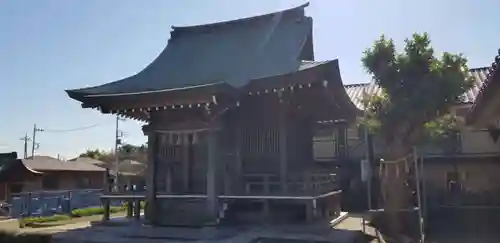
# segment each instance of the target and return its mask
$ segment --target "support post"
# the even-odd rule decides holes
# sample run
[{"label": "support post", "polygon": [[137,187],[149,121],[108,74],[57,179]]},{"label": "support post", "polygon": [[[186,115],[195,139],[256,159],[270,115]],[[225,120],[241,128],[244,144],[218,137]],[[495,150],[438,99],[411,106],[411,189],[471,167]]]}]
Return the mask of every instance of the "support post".
[{"label": "support post", "polygon": [[217,207],[218,203],[217,190],[216,186],[217,184],[217,158],[218,160],[217,151],[217,132],[215,129],[214,124],[210,124],[210,127],[208,131],[207,141],[208,151],[207,172],[206,176],[207,206],[207,210],[208,216],[215,220],[217,217]]},{"label": "support post", "polygon": [[287,155],[288,155],[287,148],[287,126],[286,111],[287,105],[282,93],[279,93],[281,106],[280,107],[279,132],[279,140],[280,172],[280,178],[281,190],[285,193],[288,191],[287,186],[287,179],[288,169],[287,164],[288,160]]},{"label": "support post", "polygon": [[131,218],[133,215],[133,211],[132,209],[134,201],[132,200],[128,200],[127,203],[127,208],[126,206],[127,213],[126,217],[129,218]]},{"label": "support post", "polygon": [[269,202],[270,204],[269,200],[265,199],[261,202],[263,203],[263,209],[262,211],[263,215],[263,219],[264,217],[265,221],[268,221],[270,218],[270,207]]},{"label": "support post", "polygon": [[136,221],[140,220],[141,202],[140,200],[135,200],[134,203],[134,207],[133,214],[134,218]]},{"label": "support post", "polygon": [[313,200],[309,200],[305,202],[306,218],[306,222],[309,223],[313,222],[314,218],[314,209]]},{"label": "support post", "polygon": [[190,160],[189,155],[191,143],[190,138],[187,134],[183,138],[182,148],[183,154],[182,158],[183,178],[183,187],[185,192],[189,192],[189,158]]},{"label": "support post", "polygon": [[106,198],[107,199],[101,199],[103,206],[103,214],[102,221],[105,222],[109,221],[110,217],[110,200]]},{"label": "support post", "polygon": [[157,223],[157,177],[157,162],[158,140],[158,135],[154,131],[150,131],[147,135],[148,135],[148,165],[147,169],[146,192],[146,201],[147,205],[146,214],[146,219],[153,225]]}]

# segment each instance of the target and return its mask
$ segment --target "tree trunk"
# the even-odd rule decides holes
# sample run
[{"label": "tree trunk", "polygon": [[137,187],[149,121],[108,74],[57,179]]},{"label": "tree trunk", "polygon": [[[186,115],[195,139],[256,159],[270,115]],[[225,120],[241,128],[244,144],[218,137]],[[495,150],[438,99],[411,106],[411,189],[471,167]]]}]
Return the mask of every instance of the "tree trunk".
[{"label": "tree trunk", "polygon": [[408,187],[405,185],[408,177],[408,170],[410,165],[409,161],[405,161],[405,159],[409,160],[412,158],[408,156],[411,148],[404,146],[401,140],[397,139],[386,145],[386,153],[384,153],[384,160],[380,166],[380,177],[382,182],[381,189],[385,214],[387,222],[385,226],[390,236],[395,237],[401,234],[402,229],[402,223],[399,217],[401,210],[406,209],[408,202]]}]

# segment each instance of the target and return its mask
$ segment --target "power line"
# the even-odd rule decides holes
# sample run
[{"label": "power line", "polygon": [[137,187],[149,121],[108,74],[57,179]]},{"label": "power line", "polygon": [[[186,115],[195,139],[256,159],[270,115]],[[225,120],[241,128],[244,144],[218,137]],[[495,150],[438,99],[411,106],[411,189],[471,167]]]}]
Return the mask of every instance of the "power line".
[{"label": "power line", "polygon": [[69,129],[43,129],[44,132],[53,133],[62,133],[79,131],[86,130],[101,126],[111,122],[107,121],[109,122],[104,122],[91,125],[85,126]]},{"label": "power line", "polygon": [[60,133],[71,132],[85,130],[101,126],[104,123],[98,123],[100,124],[96,124],[88,126],[81,127],[70,129],[44,129],[44,132],[53,133]]}]

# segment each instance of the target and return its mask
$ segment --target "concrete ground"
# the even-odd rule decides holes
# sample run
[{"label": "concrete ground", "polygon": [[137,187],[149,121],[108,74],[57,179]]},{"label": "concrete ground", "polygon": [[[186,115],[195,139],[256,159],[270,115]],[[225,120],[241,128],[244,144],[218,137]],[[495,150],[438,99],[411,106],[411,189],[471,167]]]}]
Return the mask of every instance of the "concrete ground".
[{"label": "concrete ground", "polygon": [[[339,223],[336,228],[332,228],[325,224],[311,225],[307,226],[301,225],[279,225],[255,226],[225,227],[208,229],[206,228],[180,228],[158,227],[158,228],[143,226],[139,223],[131,223],[124,226],[91,226],[90,224],[80,223],[46,228],[41,231],[33,231],[53,234],[54,242],[69,242],[74,243],[79,242],[94,243],[103,242],[137,243],[135,242],[154,243],[169,243],[184,242],[188,241],[194,243],[212,242],[223,243],[250,243],[260,238],[275,239],[304,240],[308,242],[328,242],[349,243],[354,242],[355,238],[359,237],[359,232],[355,229],[345,229],[343,225],[348,228],[350,224],[355,225],[349,221],[345,224]],[[120,218],[113,221],[124,221],[128,219]]]},{"label": "concrete ground", "polygon": [[376,236],[375,229],[367,224],[367,220],[363,226],[363,215],[359,214],[355,214],[349,213],[349,215],[347,218],[337,225],[334,227],[337,229],[343,230],[358,231],[364,232],[367,237],[366,238],[366,242],[374,243],[377,242]]}]

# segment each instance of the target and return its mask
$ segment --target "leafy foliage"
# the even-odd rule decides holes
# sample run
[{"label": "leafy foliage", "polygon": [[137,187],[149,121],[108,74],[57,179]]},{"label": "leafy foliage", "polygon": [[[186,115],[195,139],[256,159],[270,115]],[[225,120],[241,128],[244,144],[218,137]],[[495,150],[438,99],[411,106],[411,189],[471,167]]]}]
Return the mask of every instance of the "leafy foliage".
[{"label": "leafy foliage", "polygon": [[414,34],[411,39],[406,39],[403,53],[397,53],[394,41],[383,36],[375,42],[373,46],[365,51],[362,62],[367,72],[371,74],[377,85],[381,87],[382,95],[366,95],[364,102],[366,109],[366,116],[363,122],[371,130],[380,134],[387,143],[391,143],[396,140],[410,146],[420,141],[425,137],[436,138],[446,134],[448,130],[456,126],[458,119],[449,113],[451,107],[459,101],[461,95],[471,88],[473,80],[467,74],[467,59],[460,54],[456,55],[445,52],[441,58],[436,58],[428,35],[424,34]]},{"label": "leafy foliage", "polygon": [[[119,153],[118,157],[122,160],[132,160],[145,163],[147,159],[147,144],[139,145],[140,146],[129,144],[124,144],[119,147],[118,151]],[[87,157],[105,162],[109,162],[110,163],[115,161],[115,156],[113,152],[109,152],[104,150],[96,149],[92,149],[85,152],[79,155],[79,157]]]}]

